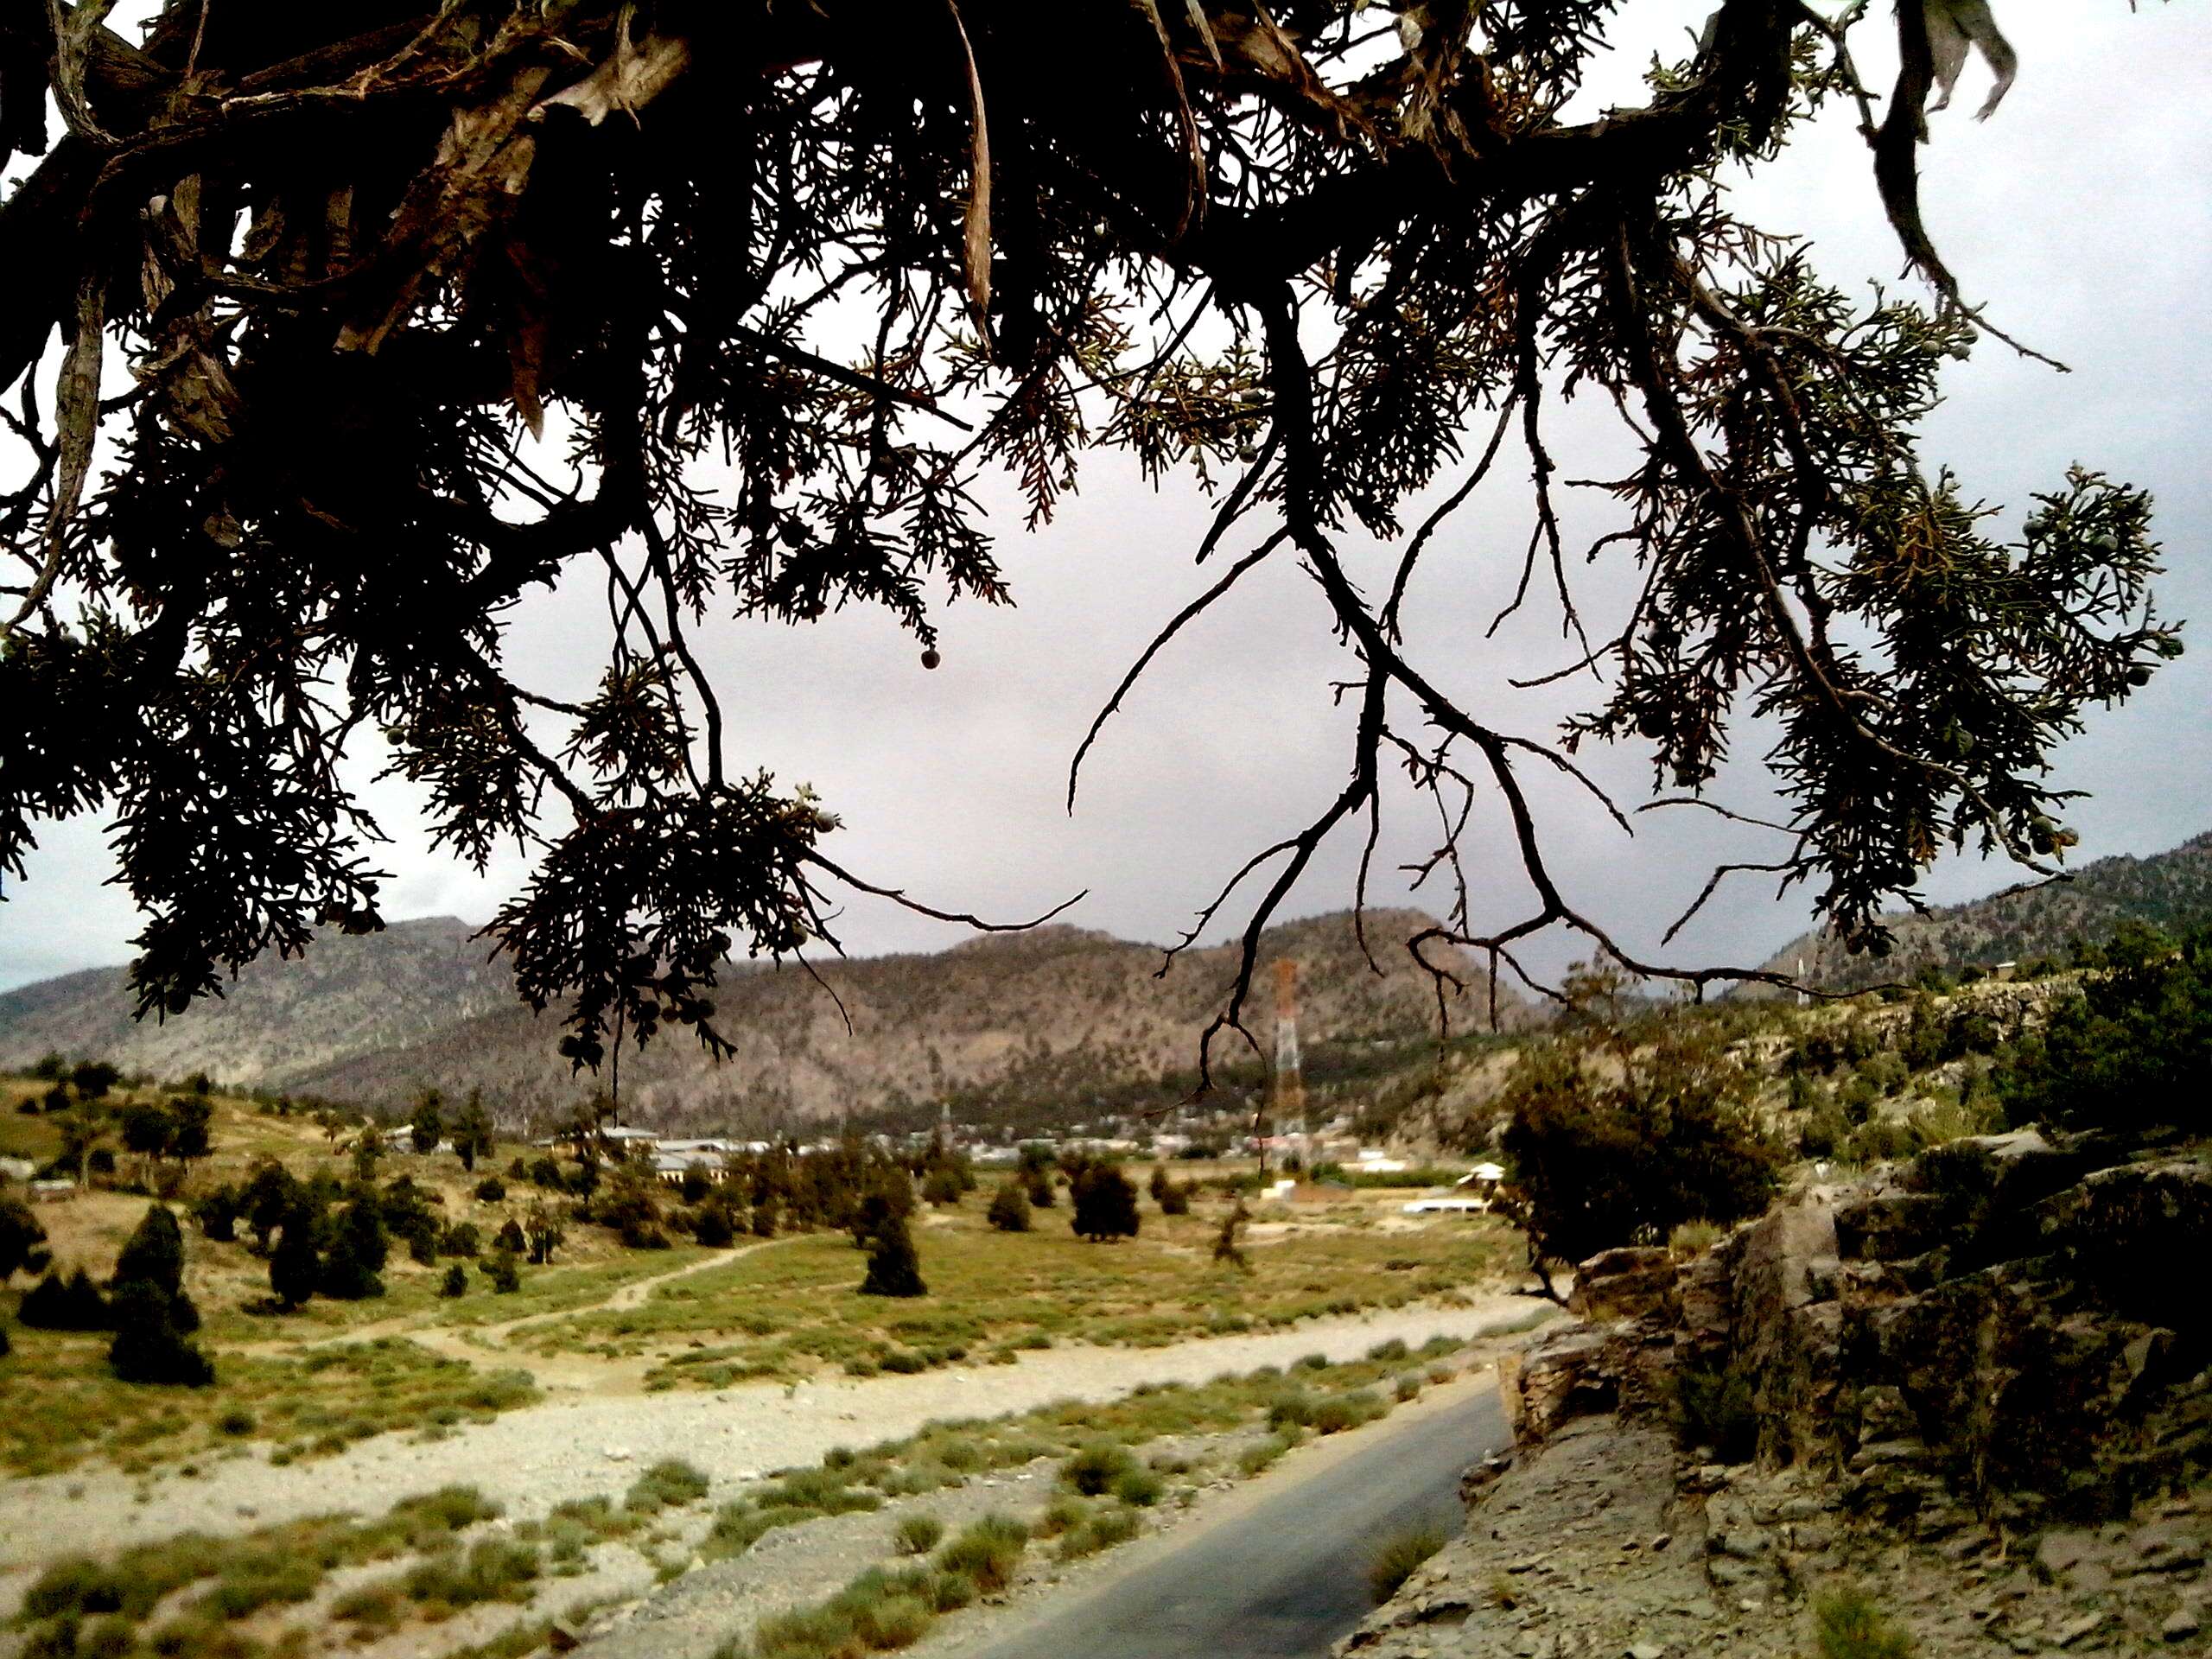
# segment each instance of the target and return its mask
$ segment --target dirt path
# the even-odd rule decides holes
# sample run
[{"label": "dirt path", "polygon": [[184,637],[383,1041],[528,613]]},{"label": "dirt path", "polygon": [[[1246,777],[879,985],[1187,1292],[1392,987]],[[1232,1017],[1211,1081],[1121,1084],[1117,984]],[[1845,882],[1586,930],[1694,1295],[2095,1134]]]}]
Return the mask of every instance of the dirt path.
[{"label": "dirt path", "polygon": [[752,1478],[773,1467],[815,1463],[833,1447],[910,1434],[933,1419],[995,1416],[1063,1399],[1116,1399],[1147,1382],[1199,1382],[1319,1352],[1347,1360],[1393,1337],[1414,1345],[1437,1334],[1462,1339],[1528,1320],[1534,1306],[1526,1298],[1498,1294],[1458,1306],[1414,1306],[1310,1323],[1285,1331],[1207,1338],[1153,1350],[1066,1347],[1022,1355],[1014,1365],[940,1370],[915,1375],[738,1387],[719,1392],[567,1393],[431,1442],[384,1435],[329,1458],[273,1468],[257,1452],[207,1466],[197,1478],[170,1475],[146,1483],[106,1471],[13,1480],[0,1484],[0,1573],[87,1550],[196,1529],[225,1533],[331,1510],[379,1511],[398,1498],[450,1482],[473,1484],[518,1516],[540,1515],[561,1500],[620,1491],[645,1464],[681,1456],[721,1484]]},{"label": "dirt path", "polygon": [[[671,1270],[624,1283],[600,1300],[551,1312],[537,1312],[497,1323],[455,1326],[434,1324],[435,1315],[423,1311],[375,1322],[302,1343],[275,1341],[248,1344],[233,1351],[259,1357],[288,1357],[310,1349],[371,1341],[387,1337],[404,1337],[434,1353],[474,1364],[512,1363],[503,1352],[512,1332],[535,1325],[598,1313],[630,1311],[642,1306],[658,1287],[710,1268],[722,1267],[785,1240],[764,1240],[734,1249],[705,1255]],[[613,1362],[586,1356],[574,1357],[573,1363],[531,1355],[530,1368],[543,1372],[573,1372],[580,1380],[576,1385],[602,1388],[648,1369],[651,1361]],[[550,1375],[540,1376],[541,1385],[564,1385]]]}]

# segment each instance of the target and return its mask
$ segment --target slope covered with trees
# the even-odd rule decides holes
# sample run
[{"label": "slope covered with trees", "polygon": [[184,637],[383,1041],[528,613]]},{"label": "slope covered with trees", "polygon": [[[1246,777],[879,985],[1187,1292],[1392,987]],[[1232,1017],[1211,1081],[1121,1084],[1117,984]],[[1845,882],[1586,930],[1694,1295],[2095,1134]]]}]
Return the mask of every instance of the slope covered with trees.
[{"label": "slope covered with trees", "polygon": [[2015,887],[1985,899],[1887,918],[1896,945],[1888,958],[1851,954],[1834,933],[1807,934],[1782,949],[1766,965],[1777,972],[1802,975],[1813,985],[1854,989],[1888,981],[1909,981],[1923,970],[2067,957],[2076,943],[2101,941],[2123,921],[2141,921],[2177,934],[2212,920],[2212,833],[2208,831],[2166,852],[2140,858],[2121,855],[2093,861],[2073,873],[2069,880]]}]

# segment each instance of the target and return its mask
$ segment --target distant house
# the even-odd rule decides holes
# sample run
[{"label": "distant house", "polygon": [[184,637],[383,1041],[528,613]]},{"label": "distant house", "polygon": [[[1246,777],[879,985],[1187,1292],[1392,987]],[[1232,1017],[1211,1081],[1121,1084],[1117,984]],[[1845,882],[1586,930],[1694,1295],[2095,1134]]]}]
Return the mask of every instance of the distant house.
[{"label": "distant house", "polygon": [[76,1198],[79,1189],[76,1182],[67,1179],[42,1179],[32,1181],[29,1185],[33,1203],[51,1203],[69,1201]]},{"label": "distant house", "polygon": [[1354,1169],[1357,1173],[1381,1174],[1403,1173],[1412,1166],[1407,1160],[1389,1156],[1381,1149],[1362,1147],[1356,1155]]},{"label": "distant house", "polygon": [[34,1160],[12,1157],[0,1157],[0,1179],[28,1182],[35,1176],[38,1166]]},{"label": "distant house", "polygon": [[1491,1199],[1506,1176],[1503,1167],[1493,1163],[1487,1162],[1478,1165],[1454,1184],[1457,1189],[1471,1192],[1472,1195],[1486,1200]]},{"label": "distant house", "polygon": [[679,1155],[664,1149],[651,1154],[652,1169],[658,1179],[667,1185],[680,1185],[695,1166],[700,1169],[709,1181],[718,1184],[726,1180],[728,1171],[721,1155],[715,1153],[693,1152]]}]

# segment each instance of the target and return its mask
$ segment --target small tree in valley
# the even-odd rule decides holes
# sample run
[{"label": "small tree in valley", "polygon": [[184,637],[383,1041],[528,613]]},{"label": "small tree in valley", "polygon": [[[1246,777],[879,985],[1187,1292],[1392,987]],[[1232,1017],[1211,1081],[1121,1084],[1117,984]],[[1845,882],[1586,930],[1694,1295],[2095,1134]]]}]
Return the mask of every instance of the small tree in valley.
[{"label": "small tree in valley", "polygon": [[283,1217],[270,1260],[269,1276],[272,1294],[280,1308],[288,1312],[304,1304],[313,1295],[322,1277],[321,1260],[315,1243],[316,1224],[314,1214],[302,1205],[296,1206]]},{"label": "small tree in valley", "polygon": [[480,1090],[472,1089],[466,1101],[454,1116],[447,1130],[453,1148],[467,1171],[473,1173],[477,1159],[491,1157],[495,1149],[494,1128],[490,1116],[483,1104]]},{"label": "small tree in valley", "polygon": [[1093,1243],[1135,1236],[1139,1230],[1136,1186],[1116,1167],[1102,1162],[1086,1165],[1071,1181],[1071,1192],[1073,1211],[1071,1228],[1079,1236]]},{"label": "small tree in valley", "polygon": [[997,1190],[987,1211],[987,1219],[992,1227],[1005,1232],[1028,1232],[1032,1224],[1032,1205],[1027,1191],[1019,1180],[1010,1179]]},{"label": "small tree in valley", "polygon": [[925,1295],[928,1291],[920,1274],[918,1253],[906,1219],[902,1216],[887,1220],[868,1243],[868,1268],[860,1289],[861,1294],[897,1298],[912,1298]]},{"label": "small tree in valley", "polygon": [[433,1088],[423,1092],[416,1103],[409,1121],[410,1144],[418,1154],[427,1154],[435,1150],[446,1133],[442,1094]]}]

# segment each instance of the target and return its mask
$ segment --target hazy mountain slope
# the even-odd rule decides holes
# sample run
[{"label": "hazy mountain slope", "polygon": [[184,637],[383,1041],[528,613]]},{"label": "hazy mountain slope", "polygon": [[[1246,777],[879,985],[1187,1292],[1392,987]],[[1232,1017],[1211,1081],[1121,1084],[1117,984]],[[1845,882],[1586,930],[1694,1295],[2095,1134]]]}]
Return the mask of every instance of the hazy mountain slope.
[{"label": "hazy mountain slope", "polygon": [[[734,972],[716,994],[717,1024],[738,1046],[734,1058],[717,1067],[679,1032],[622,1059],[625,1113],[647,1122],[704,1123],[772,1115],[804,1119],[927,1102],[950,1090],[1050,1078],[1055,1095],[1080,1099],[1089,1079],[1105,1084],[1185,1068],[1235,966],[1228,947],[1190,954],[1159,979],[1160,950],[1071,927],[1050,927],[1026,934],[983,937],[940,954],[898,956],[819,965],[836,1001],[801,968]],[[23,1065],[48,1050],[111,1055],[128,1068],[175,1076],[203,1067],[221,1078],[370,1103],[398,1103],[427,1085],[454,1092],[478,1086],[508,1116],[561,1111],[592,1089],[556,1056],[557,1020],[531,1016],[460,922],[404,923],[365,940],[321,940],[303,962],[256,964],[222,1005],[159,1027],[130,1025],[117,972],[75,975],[0,997],[0,1065]],[[1434,990],[1408,960],[1402,942],[1431,920],[1414,911],[1370,913],[1367,934],[1384,973],[1374,974],[1359,952],[1349,912],[1294,922],[1268,931],[1249,1024],[1264,1044],[1272,1032],[1272,960],[1288,953],[1301,963],[1302,1029],[1308,1043],[1405,1039],[1433,1030]],[[1472,962],[1460,962],[1468,990],[1453,1002],[1453,1023],[1465,1027],[1486,1015],[1486,980]],[[1527,1005],[1502,991],[1502,1014],[1522,1020]]]},{"label": "hazy mountain slope", "polygon": [[220,1079],[247,1084],[283,1081],[332,1060],[407,1044],[512,1001],[512,978],[503,964],[487,963],[488,944],[472,940],[473,927],[448,916],[395,923],[379,933],[353,938],[326,931],[302,959],[257,962],[219,999],[202,1002],[181,1016],[133,1021],[124,969],[88,969],[0,994],[0,1067],[23,1068],[49,1051],[110,1058],[126,1071],[174,1077],[204,1070]]},{"label": "hazy mountain slope", "polygon": [[1764,965],[1777,971],[1796,972],[1802,958],[1806,978],[1815,983],[1846,988],[1909,978],[1923,966],[1991,963],[2064,950],[2073,938],[2099,939],[2122,920],[2134,918],[2174,930],[2212,919],[2212,834],[2207,832],[2167,852],[2139,859],[2122,855],[2082,866],[2069,881],[2013,887],[1983,899],[1890,919],[1898,938],[1896,952],[1885,961],[1850,957],[1833,936],[1807,934],[1783,949]]}]

